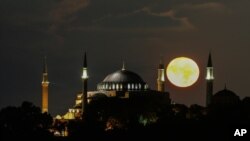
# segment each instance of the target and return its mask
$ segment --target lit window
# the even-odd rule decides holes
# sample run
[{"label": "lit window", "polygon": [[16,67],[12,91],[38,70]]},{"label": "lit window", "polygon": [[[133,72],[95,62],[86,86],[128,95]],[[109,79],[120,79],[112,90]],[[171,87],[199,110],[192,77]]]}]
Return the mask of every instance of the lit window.
[{"label": "lit window", "polygon": [[116,90],[119,90],[119,84],[116,84]]},{"label": "lit window", "polygon": [[138,85],[136,83],[135,85],[135,89],[137,90],[138,89]]},{"label": "lit window", "polygon": [[139,89],[141,89],[141,84],[139,84]]},{"label": "lit window", "polygon": [[130,84],[128,84],[128,90],[130,90]]},{"label": "lit window", "polygon": [[134,84],[132,84],[132,89],[134,89]]},{"label": "lit window", "polygon": [[115,87],[115,84],[112,84],[112,88],[114,91]]},{"label": "lit window", "polygon": [[124,89],[123,88],[122,84],[120,84],[120,90]]}]

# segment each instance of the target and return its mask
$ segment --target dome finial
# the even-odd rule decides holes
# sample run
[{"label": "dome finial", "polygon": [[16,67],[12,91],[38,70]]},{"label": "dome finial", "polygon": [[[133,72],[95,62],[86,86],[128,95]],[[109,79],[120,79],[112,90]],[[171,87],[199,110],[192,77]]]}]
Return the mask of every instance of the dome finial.
[{"label": "dome finial", "polygon": [[123,61],[122,71],[123,70],[125,70],[125,62]]}]

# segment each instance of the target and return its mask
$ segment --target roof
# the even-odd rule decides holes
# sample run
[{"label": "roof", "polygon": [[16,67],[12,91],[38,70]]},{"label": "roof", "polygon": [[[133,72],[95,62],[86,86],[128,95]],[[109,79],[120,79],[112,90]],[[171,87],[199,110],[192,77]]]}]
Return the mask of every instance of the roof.
[{"label": "roof", "polygon": [[108,83],[145,83],[139,75],[131,71],[130,71],[123,69],[110,74],[104,78],[106,79],[103,80],[103,82]]},{"label": "roof", "polygon": [[238,97],[234,92],[225,88],[225,89],[217,92],[214,96],[220,96],[233,97]]}]

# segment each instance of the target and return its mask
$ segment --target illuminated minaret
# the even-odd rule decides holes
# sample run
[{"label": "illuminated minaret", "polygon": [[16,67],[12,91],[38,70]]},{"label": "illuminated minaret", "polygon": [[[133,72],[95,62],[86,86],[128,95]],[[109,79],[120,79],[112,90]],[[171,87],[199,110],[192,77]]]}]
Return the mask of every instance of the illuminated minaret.
[{"label": "illuminated minaret", "polygon": [[42,113],[47,112],[48,112],[48,89],[49,85],[48,76],[47,64],[46,59],[46,55],[44,58],[43,70],[42,79]]},{"label": "illuminated minaret", "polygon": [[207,63],[206,74],[206,80],[207,84],[206,93],[206,106],[209,106],[211,103],[211,101],[213,93],[213,82],[214,78],[213,73],[213,69],[212,62],[211,53],[209,53],[208,64]]},{"label": "illuminated minaret", "polygon": [[164,65],[162,59],[163,58],[161,58],[158,70],[157,86],[157,90],[161,92],[164,92],[165,90],[165,72]]},{"label": "illuminated minaret", "polygon": [[83,82],[82,95],[83,93],[82,98],[82,112],[83,118],[86,117],[86,113],[87,101],[87,83],[88,79],[87,66],[87,60],[86,53],[85,51],[83,62],[83,70],[81,78],[82,78]]}]

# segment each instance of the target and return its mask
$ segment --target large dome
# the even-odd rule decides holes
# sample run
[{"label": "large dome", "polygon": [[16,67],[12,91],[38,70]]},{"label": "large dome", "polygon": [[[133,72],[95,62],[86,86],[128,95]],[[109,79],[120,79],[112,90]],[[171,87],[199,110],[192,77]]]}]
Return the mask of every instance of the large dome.
[{"label": "large dome", "polygon": [[113,90],[122,91],[126,90],[131,91],[135,91],[148,89],[148,86],[142,79],[139,75],[131,71],[130,71],[123,69],[121,70],[119,70],[106,76],[104,80],[100,83],[98,84],[97,89],[100,90]]},{"label": "large dome", "polygon": [[238,97],[233,91],[229,90],[226,88],[225,88],[222,90],[217,92],[214,96],[217,97]]},{"label": "large dome", "polygon": [[117,71],[108,75],[109,76],[106,76],[104,80],[103,81],[103,82],[118,83],[144,83],[144,82],[140,76],[133,72],[126,70],[121,70]]},{"label": "large dome", "polygon": [[240,100],[239,96],[236,95],[233,91],[229,90],[225,87],[225,89],[218,92],[212,97],[212,104],[215,105],[229,105],[236,104],[240,102]]}]

